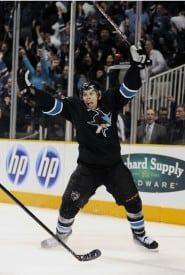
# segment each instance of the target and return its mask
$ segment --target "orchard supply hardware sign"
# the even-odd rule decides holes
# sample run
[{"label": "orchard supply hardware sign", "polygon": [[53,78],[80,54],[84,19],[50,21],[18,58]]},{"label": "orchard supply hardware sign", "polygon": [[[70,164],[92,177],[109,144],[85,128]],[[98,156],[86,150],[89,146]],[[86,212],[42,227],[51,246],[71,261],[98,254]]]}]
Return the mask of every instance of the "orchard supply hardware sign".
[{"label": "orchard supply hardware sign", "polygon": [[168,192],[172,192],[185,190],[185,161],[175,158],[162,155],[152,154],[147,154],[135,153],[137,154],[122,155],[123,162],[131,171],[133,175],[134,179],[139,191],[144,192],[161,192],[159,193]]}]

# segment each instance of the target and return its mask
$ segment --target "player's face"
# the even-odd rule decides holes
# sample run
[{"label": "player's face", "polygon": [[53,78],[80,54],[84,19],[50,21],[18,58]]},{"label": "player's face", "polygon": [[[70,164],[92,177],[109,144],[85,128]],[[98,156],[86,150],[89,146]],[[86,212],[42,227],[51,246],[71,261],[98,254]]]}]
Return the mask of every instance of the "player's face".
[{"label": "player's face", "polygon": [[82,99],[84,103],[88,110],[95,110],[97,108],[98,104],[98,102],[100,98],[97,94],[97,92],[93,89],[89,90],[85,90],[83,91],[83,95]]}]

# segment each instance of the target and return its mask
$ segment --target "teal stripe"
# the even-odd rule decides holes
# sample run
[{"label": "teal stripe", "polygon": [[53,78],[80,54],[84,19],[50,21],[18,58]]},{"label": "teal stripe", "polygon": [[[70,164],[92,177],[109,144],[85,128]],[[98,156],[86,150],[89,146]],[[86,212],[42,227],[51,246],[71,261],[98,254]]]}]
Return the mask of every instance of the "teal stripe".
[{"label": "teal stripe", "polygon": [[63,102],[61,100],[55,99],[55,105],[54,106],[50,111],[44,112],[42,113],[49,115],[55,115],[59,114],[62,110],[63,106]]},{"label": "teal stripe", "polygon": [[144,226],[144,220],[141,220],[132,222],[130,220],[130,224],[132,228],[139,228]]},{"label": "teal stripe", "polygon": [[120,86],[120,92],[123,96],[127,98],[131,98],[135,96],[137,92],[137,90],[132,90],[128,88],[123,84]]}]

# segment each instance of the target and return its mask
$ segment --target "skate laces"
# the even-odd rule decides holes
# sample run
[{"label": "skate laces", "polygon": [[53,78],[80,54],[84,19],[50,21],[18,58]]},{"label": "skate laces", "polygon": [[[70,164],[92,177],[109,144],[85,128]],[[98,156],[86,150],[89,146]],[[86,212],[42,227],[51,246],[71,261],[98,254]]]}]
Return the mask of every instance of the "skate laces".
[{"label": "skate laces", "polygon": [[147,236],[143,236],[145,237],[139,237],[140,240],[144,243],[149,245],[153,243],[154,241],[154,240]]}]

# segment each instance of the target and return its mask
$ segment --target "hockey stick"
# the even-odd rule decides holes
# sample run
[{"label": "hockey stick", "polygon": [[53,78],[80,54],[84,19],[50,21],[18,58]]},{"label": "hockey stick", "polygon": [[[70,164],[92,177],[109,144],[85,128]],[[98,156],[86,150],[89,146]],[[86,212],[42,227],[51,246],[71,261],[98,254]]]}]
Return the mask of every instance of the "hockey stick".
[{"label": "hockey stick", "polygon": [[130,42],[128,41],[127,36],[123,33],[121,31],[114,21],[111,18],[107,13],[106,15],[106,13],[96,1],[94,1],[94,4],[99,11],[108,21],[121,36],[125,42],[126,42],[129,47],[131,46]]},{"label": "hockey stick", "polygon": [[[95,6],[99,11],[107,20],[114,28],[121,36],[122,37],[124,42],[126,42],[126,43],[130,48],[131,44],[128,40],[126,35],[123,33],[121,31],[117,25],[111,18],[101,7],[97,2],[98,1],[94,1],[94,4]],[[151,60],[146,53],[147,58],[146,59],[145,65],[148,66],[150,66],[152,61]]]},{"label": "hockey stick", "polygon": [[21,201],[20,201],[9,191],[0,183],[0,188],[14,201],[32,218],[43,228],[55,239],[67,250],[78,260],[83,262],[84,261],[89,261],[97,258],[101,255],[101,251],[99,249],[95,249],[92,251],[86,254],[79,255],[77,254],[68,246],[61,240],[39,219],[27,208],[23,205]]}]

